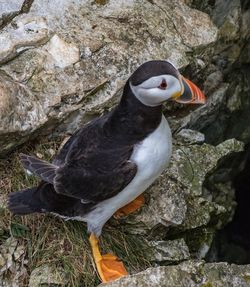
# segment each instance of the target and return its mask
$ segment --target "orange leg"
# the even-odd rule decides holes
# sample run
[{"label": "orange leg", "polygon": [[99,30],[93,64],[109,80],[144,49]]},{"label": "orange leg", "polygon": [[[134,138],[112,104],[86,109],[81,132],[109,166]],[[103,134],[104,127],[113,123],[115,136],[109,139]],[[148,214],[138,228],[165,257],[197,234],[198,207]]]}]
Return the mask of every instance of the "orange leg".
[{"label": "orange leg", "polygon": [[115,218],[119,218],[130,214],[137,210],[138,209],[145,203],[145,199],[143,194],[142,194],[138,196],[138,197],[128,204],[121,208],[117,211],[115,212],[114,216]]},{"label": "orange leg", "polygon": [[111,254],[109,254],[101,255],[98,244],[98,240],[94,234],[92,232],[89,239],[91,246],[94,259],[97,269],[98,272],[103,283],[109,282],[119,278],[128,274],[122,262],[115,256]]}]

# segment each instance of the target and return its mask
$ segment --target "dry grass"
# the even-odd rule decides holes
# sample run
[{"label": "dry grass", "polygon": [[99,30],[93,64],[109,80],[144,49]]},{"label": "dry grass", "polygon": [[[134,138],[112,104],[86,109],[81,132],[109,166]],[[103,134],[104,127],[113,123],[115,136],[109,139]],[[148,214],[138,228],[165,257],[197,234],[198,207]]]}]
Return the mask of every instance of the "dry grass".
[{"label": "dry grass", "polygon": [[[67,286],[90,286],[92,287],[97,286],[100,281],[96,274],[86,231],[86,224],[78,222],[66,222],[59,218],[54,217],[50,215],[32,215],[21,217],[11,215],[5,208],[0,208],[0,244],[11,235],[18,238],[20,244],[25,245],[25,257],[27,261],[28,274],[35,268],[43,264],[48,264],[54,267],[63,269],[67,279]],[[143,270],[150,265],[146,255],[148,251],[144,238],[127,234],[120,230],[107,224],[104,229],[100,242],[103,252],[110,251],[122,259],[130,273],[137,272]],[[21,166],[18,159],[18,152],[40,155],[44,159],[50,160],[60,145],[55,142],[44,141],[34,145],[26,146],[11,155],[8,159],[0,161],[0,198],[6,197],[9,192],[20,190],[37,184],[37,179],[26,175]],[[28,281],[28,277],[24,283],[24,287]]]}]

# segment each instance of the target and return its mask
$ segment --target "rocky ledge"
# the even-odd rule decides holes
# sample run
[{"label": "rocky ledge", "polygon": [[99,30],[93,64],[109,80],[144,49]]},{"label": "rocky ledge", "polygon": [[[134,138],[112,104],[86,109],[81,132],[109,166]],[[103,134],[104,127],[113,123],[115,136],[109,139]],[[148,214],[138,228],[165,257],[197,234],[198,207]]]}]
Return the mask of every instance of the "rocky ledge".
[{"label": "rocky ledge", "polygon": [[[199,286],[203,287],[222,286],[250,286],[250,265],[240,266],[189,260],[194,259],[200,260],[206,257],[216,231],[232,220],[236,207],[233,179],[244,167],[246,155],[243,142],[247,145],[250,141],[249,118],[249,102],[250,8],[247,0],[194,1],[134,0],[93,0],[79,1],[8,0],[0,2],[0,157],[4,157],[23,144],[44,135],[55,138],[59,135],[71,134],[89,120],[111,109],[118,100],[124,83],[133,70],[145,61],[153,59],[169,59],[188,77],[198,83],[208,96],[207,104],[199,108],[186,110],[173,104],[167,105],[164,110],[174,135],[174,147],[172,160],[169,167],[146,193],[146,205],[137,213],[119,221],[112,219],[109,224],[127,233],[146,238],[148,247],[152,251],[148,259],[154,267],[104,286]],[[0,231],[0,286],[22,286],[24,281],[31,286],[69,286],[67,272],[60,267],[57,271],[46,264],[39,266],[30,266],[28,251],[22,241],[11,236],[5,225]],[[2,188],[4,181],[0,176],[0,218],[10,218],[6,216],[6,192]]]},{"label": "rocky ledge", "polygon": [[250,286],[250,265],[240,266],[234,264],[230,265],[226,263],[206,263],[203,261],[186,261],[186,262],[173,266],[163,266],[154,268],[150,268],[144,271],[134,275],[124,277],[118,280],[108,284],[102,284],[98,286],[107,287],[162,287],[204,287],[246,287]]},{"label": "rocky ledge", "polygon": [[146,60],[153,59],[168,59],[175,63],[179,68],[185,66],[190,62],[190,58],[186,55],[196,48],[213,43],[217,37],[217,29],[207,14],[189,7],[181,1],[171,1],[166,6],[164,1],[139,1],[134,0],[124,1],[80,1],[64,0],[59,2],[38,0],[32,1],[23,1],[30,3],[29,11],[24,12],[20,1],[15,0],[12,4],[0,4],[0,19],[4,19],[0,37],[0,157],[26,141],[34,138],[39,134],[49,134],[53,131],[60,132],[71,132],[90,119],[108,109],[117,101],[122,86],[134,69]]}]

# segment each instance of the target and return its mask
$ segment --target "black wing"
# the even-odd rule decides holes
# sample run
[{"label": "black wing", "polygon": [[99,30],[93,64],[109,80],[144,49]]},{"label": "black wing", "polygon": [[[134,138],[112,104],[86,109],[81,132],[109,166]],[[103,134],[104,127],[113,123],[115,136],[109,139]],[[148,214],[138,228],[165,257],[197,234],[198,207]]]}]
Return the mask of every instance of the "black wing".
[{"label": "black wing", "polygon": [[103,122],[106,118],[100,118],[96,121],[93,121],[75,134],[70,138],[56,157],[52,164],[45,162],[34,157],[22,155],[22,162],[25,167],[45,181],[53,184],[57,193],[71,197],[80,199],[84,202],[98,202],[112,197],[120,192],[134,177],[137,171],[137,165],[129,160],[133,150],[133,144],[125,142],[120,137],[116,138],[114,134],[110,135],[107,131],[103,129]]},{"label": "black wing", "polygon": [[112,197],[119,193],[123,188],[125,188],[134,177],[137,171],[137,167],[136,164],[130,161],[127,161],[115,167],[111,170],[99,167],[96,170],[83,168],[71,168],[68,164],[64,167],[58,169],[57,174],[54,181],[54,188],[58,193],[83,200],[85,202],[99,202]]},{"label": "black wing", "polygon": [[[118,160],[121,155],[125,151],[118,150],[114,151],[111,151],[99,154],[92,158],[92,163],[99,157],[99,164],[91,165],[87,168],[88,162],[84,162],[84,166],[75,161],[73,165],[69,163],[62,167],[59,167],[34,157],[23,154],[20,155],[21,161],[24,167],[39,177],[46,182],[53,184],[56,192],[65,195],[83,200],[85,202],[98,202],[112,197],[121,191],[134,177],[137,171],[137,165],[131,161],[127,160],[122,161]],[[112,161],[110,161],[110,157],[113,157]]]}]

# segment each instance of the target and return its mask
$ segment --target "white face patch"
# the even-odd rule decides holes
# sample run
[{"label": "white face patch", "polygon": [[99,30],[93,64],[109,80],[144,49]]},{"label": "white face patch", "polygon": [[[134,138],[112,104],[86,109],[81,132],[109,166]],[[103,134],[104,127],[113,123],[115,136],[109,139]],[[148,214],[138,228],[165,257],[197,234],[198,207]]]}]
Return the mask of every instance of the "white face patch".
[{"label": "white face patch", "polygon": [[[156,106],[161,104],[176,95],[181,93],[182,91],[182,86],[179,80],[175,77],[171,75],[161,75],[153,77],[152,77],[145,81],[140,84],[141,85],[133,86],[130,82],[130,87],[137,99],[145,105],[150,106]],[[164,89],[161,88],[161,85],[164,80],[166,83],[166,88]]]}]

